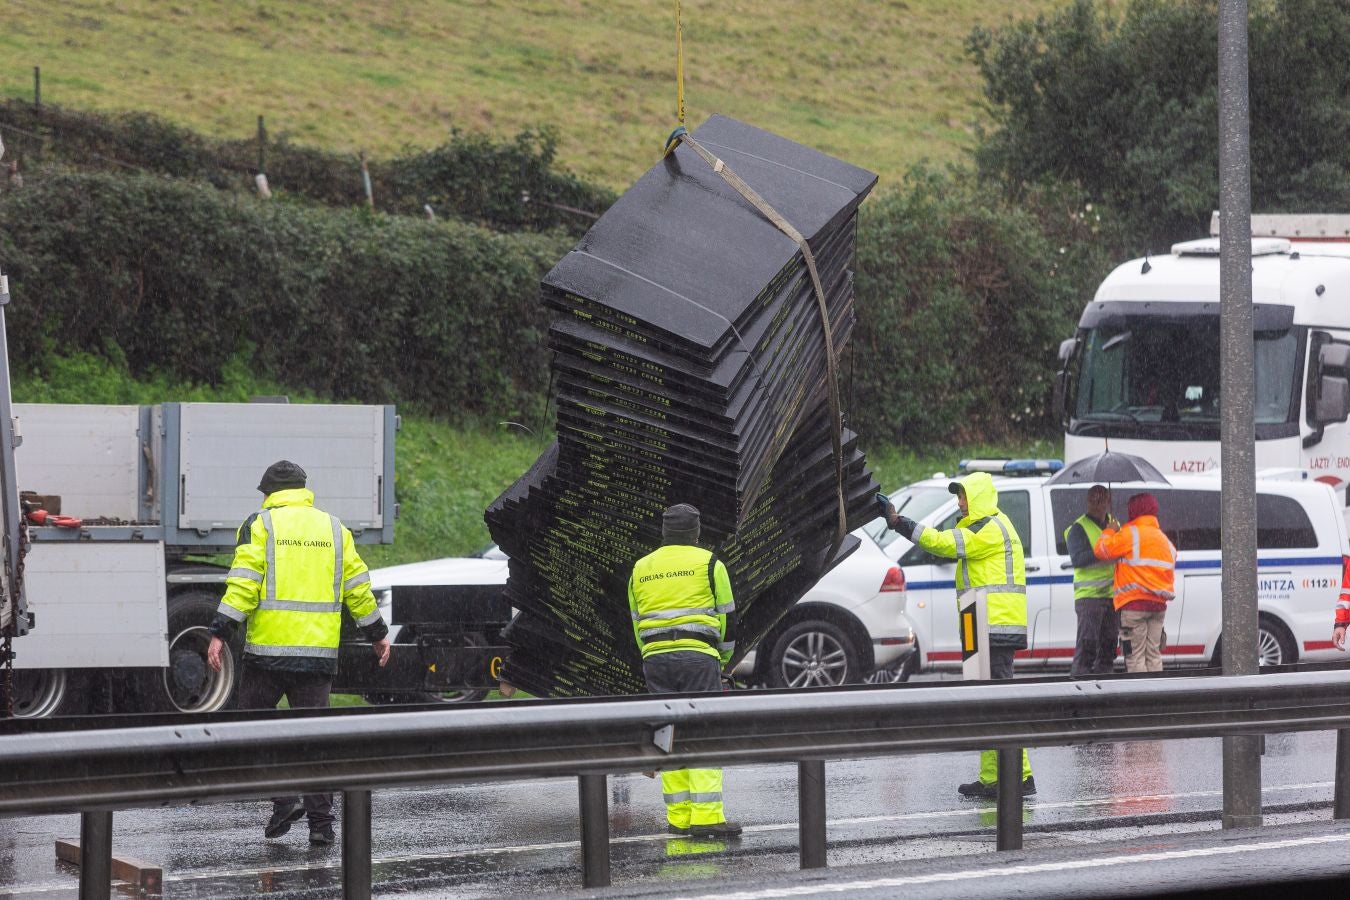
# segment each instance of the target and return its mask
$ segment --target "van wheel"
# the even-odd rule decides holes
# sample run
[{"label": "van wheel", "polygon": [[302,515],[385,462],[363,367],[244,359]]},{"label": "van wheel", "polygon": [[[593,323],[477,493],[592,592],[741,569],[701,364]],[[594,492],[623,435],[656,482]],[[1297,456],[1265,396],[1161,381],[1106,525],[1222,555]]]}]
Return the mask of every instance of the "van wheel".
[{"label": "van wheel", "polygon": [[242,627],[236,628],[235,639],[226,645],[222,654],[222,670],[216,673],[207,663],[206,652],[211,639],[207,629],[219,605],[219,596],[203,591],[189,591],[169,597],[168,605],[169,664],[166,668],[149,670],[139,685],[143,706],[150,711],[197,713],[215,712],[229,707],[235,699],[241,673]]},{"label": "van wheel", "polygon": [[832,687],[858,680],[860,669],[857,652],[852,641],[842,629],[832,623],[820,620],[810,620],[797,623],[784,631],[775,642],[770,655],[767,681],[771,687]]},{"label": "van wheel", "polygon": [[1259,665],[1264,667],[1291,664],[1297,662],[1297,648],[1294,639],[1282,622],[1270,616],[1263,615],[1259,617],[1257,644]]}]

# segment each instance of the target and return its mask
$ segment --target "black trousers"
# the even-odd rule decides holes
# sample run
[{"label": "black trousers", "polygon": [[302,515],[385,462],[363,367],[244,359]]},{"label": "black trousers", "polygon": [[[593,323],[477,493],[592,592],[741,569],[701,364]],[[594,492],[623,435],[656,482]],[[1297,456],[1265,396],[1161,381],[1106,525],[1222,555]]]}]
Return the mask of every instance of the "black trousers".
[{"label": "black trousers", "polygon": [[1120,637],[1120,617],[1111,597],[1101,598],[1080,598],[1075,600],[1077,623],[1075,652],[1071,671],[1071,675],[1109,674],[1113,671],[1117,647]]},{"label": "black trousers", "polygon": [[[246,663],[243,668],[238,700],[239,709],[274,709],[284,695],[291,708],[327,708],[333,677],[327,674],[278,672]],[[302,798],[311,828],[333,823],[333,795],[329,793],[305,794]],[[273,798],[274,808],[289,806],[297,800],[295,796]]]},{"label": "black trousers", "polygon": [[719,658],[706,653],[684,650],[657,654],[644,659],[643,668],[648,690],[652,693],[721,692],[721,670]]}]

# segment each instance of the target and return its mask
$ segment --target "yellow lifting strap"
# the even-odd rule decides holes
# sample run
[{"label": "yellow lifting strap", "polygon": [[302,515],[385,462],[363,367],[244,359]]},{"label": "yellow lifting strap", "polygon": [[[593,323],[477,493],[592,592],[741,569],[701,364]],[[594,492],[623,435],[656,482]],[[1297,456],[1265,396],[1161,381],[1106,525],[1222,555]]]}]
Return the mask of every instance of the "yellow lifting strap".
[{"label": "yellow lifting strap", "polygon": [[825,345],[828,395],[832,425],[831,432],[836,473],[836,489],[838,505],[837,527],[834,545],[826,562],[834,555],[847,533],[846,500],[844,490],[844,463],[841,430],[841,405],[838,384],[837,363],[828,308],[813,254],[804,236],[752,188],[719,158],[692,138],[683,125],[674,130],[667,140],[664,154],[669,155],[681,143],[687,144],[727,183],[776,227],[798,245],[807,265],[812,282],[823,331]]},{"label": "yellow lifting strap", "polygon": [[685,126],[684,75],[684,70],[682,46],[682,0],[676,0],[676,66],[677,88],[677,121],[680,126]]}]

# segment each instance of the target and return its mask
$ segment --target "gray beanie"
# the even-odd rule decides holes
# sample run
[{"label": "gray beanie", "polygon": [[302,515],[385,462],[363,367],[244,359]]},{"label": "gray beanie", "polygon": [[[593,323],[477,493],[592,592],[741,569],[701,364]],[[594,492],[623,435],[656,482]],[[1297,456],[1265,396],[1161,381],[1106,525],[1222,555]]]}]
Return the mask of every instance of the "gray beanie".
[{"label": "gray beanie", "polygon": [[663,513],[662,522],[663,541],[667,544],[675,544],[692,545],[697,544],[700,534],[700,513],[694,506],[682,503],[668,507]]},{"label": "gray beanie", "polygon": [[257,488],[261,492],[266,495],[280,490],[305,487],[307,477],[305,471],[298,465],[287,460],[281,460],[274,463],[266,469]]}]

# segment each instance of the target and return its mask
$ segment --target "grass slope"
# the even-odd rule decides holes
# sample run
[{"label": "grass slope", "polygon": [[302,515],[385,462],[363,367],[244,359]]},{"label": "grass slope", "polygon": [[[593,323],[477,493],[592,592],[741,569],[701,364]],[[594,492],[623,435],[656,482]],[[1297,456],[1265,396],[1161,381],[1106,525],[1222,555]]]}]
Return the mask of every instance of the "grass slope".
[{"label": "grass slope", "polygon": [[[314,0],[10,0],[0,35],[0,94],[32,98],[32,66],[42,66],[43,98],[71,107],[153,111],[221,137],[249,135],[263,113],[273,134],[336,150],[390,154],[404,144],[437,145],[451,126],[508,135],[528,126],[550,123],[562,129],[561,163],[591,179],[621,189],[654,162],[675,120],[674,7],[672,0],[362,0],[338,3]],[[978,94],[977,76],[961,47],[975,24],[995,25],[1057,7],[1063,0],[867,0],[806,3],[781,0],[684,0],[686,95],[691,126],[715,111],[741,118],[864,166],[890,180],[920,158],[954,159],[970,142]]]}]

